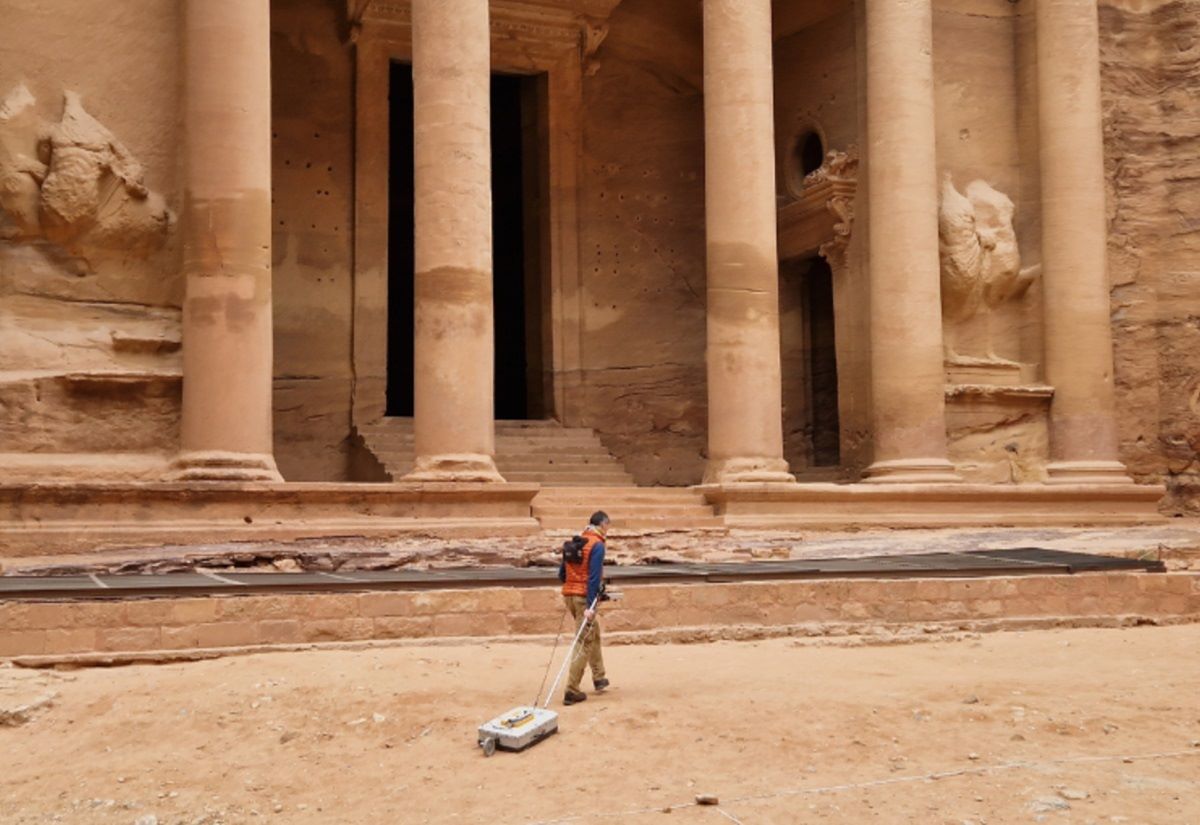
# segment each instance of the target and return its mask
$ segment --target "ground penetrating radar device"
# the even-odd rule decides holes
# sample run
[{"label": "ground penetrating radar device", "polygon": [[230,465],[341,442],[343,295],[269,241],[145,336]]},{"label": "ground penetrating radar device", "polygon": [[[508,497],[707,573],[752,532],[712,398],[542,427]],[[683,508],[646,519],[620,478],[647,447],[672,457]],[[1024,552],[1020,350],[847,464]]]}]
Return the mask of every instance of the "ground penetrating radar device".
[{"label": "ground penetrating radar device", "polygon": [[[557,732],[558,728],[558,714],[548,709],[549,703],[571,660],[581,637],[590,624],[589,620],[581,623],[560,669],[541,706],[537,707],[540,693],[531,706],[519,706],[478,727],[478,744],[482,749],[484,755],[490,757],[497,748],[512,751],[521,751]],[[590,609],[594,609],[599,597],[592,601]],[[552,649],[551,664],[555,654]]]}]

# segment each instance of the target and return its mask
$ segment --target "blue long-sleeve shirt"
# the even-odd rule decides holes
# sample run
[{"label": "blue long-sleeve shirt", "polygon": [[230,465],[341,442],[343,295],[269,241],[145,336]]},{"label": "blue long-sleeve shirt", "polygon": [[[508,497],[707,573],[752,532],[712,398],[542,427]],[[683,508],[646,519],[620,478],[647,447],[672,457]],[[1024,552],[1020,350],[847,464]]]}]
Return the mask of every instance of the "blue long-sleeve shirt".
[{"label": "blue long-sleeve shirt", "polygon": [[589,556],[588,584],[586,602],[589,607],[593,605],[600,592],[602,584],[603,563],[605,552],[605,543],[602,539],[594,545]]}]

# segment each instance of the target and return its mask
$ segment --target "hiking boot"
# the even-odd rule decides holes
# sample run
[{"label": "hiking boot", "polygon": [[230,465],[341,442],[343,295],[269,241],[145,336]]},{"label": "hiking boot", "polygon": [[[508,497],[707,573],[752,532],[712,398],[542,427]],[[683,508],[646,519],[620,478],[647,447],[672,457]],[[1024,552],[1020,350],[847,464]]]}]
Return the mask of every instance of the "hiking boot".
[{"label": "hiking boot", "polygon": [[593,681],[594,689],[599,692],[604,690],[609,687],[610,681],[606,678],[601,678]]},{"label": "hiking boot", "polygon": [[563,705],[572,705],[587,700],[587,695],[581,691],[574,691],[569,689],[564,693]]}]

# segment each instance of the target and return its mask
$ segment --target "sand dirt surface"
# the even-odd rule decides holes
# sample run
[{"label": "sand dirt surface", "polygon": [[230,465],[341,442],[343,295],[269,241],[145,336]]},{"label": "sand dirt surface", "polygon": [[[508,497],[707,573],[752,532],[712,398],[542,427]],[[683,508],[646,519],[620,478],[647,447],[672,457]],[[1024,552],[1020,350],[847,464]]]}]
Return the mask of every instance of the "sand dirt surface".
[{"label": "sand dirt surface", "polygon": [[[838,646],[786,639],[759,642],[616,646],[605,651],[614,689],[561,712],[561,732],[524,753],[483,757],[474,739],[477,724],[533,697],[550,649],[549,643],[490,643],[271,653],[191,663],[53,672],[0,667],[0,709],[24,709],[0,725],[0,820],[4,823],[431,823],[974,823],[1196,823],[1200,812],[1200,625],[1125,629],[1018,632],[900,646]],[[715,794],[718,806],[694,806],[697,794]]]}]

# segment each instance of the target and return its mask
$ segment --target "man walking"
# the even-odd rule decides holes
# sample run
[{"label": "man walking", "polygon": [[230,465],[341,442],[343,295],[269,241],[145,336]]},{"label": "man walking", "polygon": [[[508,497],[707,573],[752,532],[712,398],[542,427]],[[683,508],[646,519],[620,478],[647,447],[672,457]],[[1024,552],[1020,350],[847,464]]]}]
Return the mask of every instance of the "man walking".
[{"label": "man walking", "polygon": [[565,557],[558,575],[563,584],[562,591],[566,605],[576,622],[576,628],[587,626],[574,650],[564,697],[564,705],[571,705],[586,700],[587,696],[580,688],[585,668],[590,666],[594,688],[599,692],[608,687],[601,649],[601,634],[595,610],[602,587],[602,570],[605,551],[605,538],[610,522],[609,517],[601,510],[592,515],[582,537],[584,541],[578,561],[568,561]]}]

